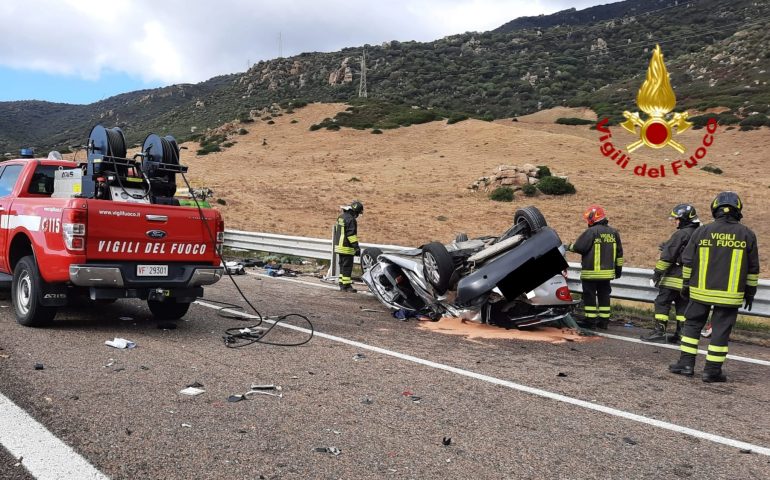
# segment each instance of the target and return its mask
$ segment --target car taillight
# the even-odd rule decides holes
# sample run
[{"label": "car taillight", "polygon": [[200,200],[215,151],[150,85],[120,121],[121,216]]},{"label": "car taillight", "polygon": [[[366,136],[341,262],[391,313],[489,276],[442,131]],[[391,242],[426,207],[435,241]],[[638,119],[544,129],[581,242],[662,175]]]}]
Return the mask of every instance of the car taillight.
[{"label": "car taillight", "polygon": [[557,298],[562,301],[569,302],[573,301],[570,290],[567,286],[563,286],[558,288],[555,293]]},{"label": "car taillight", "polygon": [[68,250],[77,251],[85,251],[85,241],[87,221],[87,211],[83,209],[71,208],[65,208],[62,214],[62,233],[65,245]]}]

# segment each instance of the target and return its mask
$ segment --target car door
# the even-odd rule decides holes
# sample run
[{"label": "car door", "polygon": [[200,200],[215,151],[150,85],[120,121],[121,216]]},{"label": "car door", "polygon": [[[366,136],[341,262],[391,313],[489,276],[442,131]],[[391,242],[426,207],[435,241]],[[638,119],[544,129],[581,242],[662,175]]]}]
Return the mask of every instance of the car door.
[{"label": "car door", "polygon": [[10,273],[10,269],[8,265],[8,251],[9,231],[15,227],[14,216],[11,211],[13,199],[13,194],[14,187],[25,165],[17,164],[10,164],[4,165],[0,171],[0,267],[4,271]]}]

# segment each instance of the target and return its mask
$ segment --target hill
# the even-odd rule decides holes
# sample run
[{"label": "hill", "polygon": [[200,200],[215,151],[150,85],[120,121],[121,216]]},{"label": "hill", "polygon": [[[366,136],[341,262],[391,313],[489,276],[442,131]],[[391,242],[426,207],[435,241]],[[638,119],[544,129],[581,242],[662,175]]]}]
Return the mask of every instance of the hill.
[{"label": "hill", "polygon": [[[674,226],[666,219],[671,208],[679,202],[693,202],[704,221],[710,221],[709,203],[720,190],[731,189],[739,192],[745,202],[745,223],[756,231],[761,246],[770,245],[770,224],[762,217],[770,202],[770,171],[766,167],[765,153],[770,147],[770,129],[745,132],[720,128],[708,153],[709,162],[725,171],[720,176],[695,168],[666,179],[641,178],[621,169],[599,153],[598,133],[585,126],[554,125],[554,119],[562,116],[590,118],[591,112],[561,108],[520,118],[517,123],[505,118],[494,122],[468,120],[453,124],[433,122],[385,131],[379,135],[353,129],[308,131],[308,127],[345,109],[345,104],[314,104],[274,118],[272,124],[257,122],[248,126],[248,133],[233,137],[233,147],[203,156],[194,156],[197,144],[189,143],[181,161],[189,166],[193,186],[213,188],[217,198],[227,203],[220,207],[228,228],[327,238],[339,206],[358,198],[365,204],[365,212],[359,221],[360,238],[366,242],[417,246],[434,240],[449,242],[461,231],[474,236],[500,233],[509,227],[516,207],[537,205],[565,242],[573,241],[585,227],[581,212],[592,202],[606,207],[611,224],[621,230],[628,266],[652,268],[658,255],[657,246],[671,234]],[[484,192],[472,193],[466,187],[480,176],[492,174],[499,165],[524,164],[547,165],[553,172],[566,174],[577,189],[576,195],[524,197],[518,194],[513,203],[492,202]],[[644,149],[634,152],[634,161],[660,165],[662,152]],[[690,130],[677,137],[688,146],[698,142],[705,131]],[[770,273],[770,249],[760,249],[763,279]],[[612,129],[620,145],[635,140],[619,128]]]},{"label": "hill", "polygon": [[[628,0],[578,11],[573,9],[546,16],[516,19],[493,31],[464,33],[429,42],[388,42],[380,46],[366,46],[368,91],[371,98],[493,119],[520,116],[556,106],[585,106],[616,120],[623,110],[635,108],[635,94],[647,68],[651,46],[661,44],[677,95],[677,108],[703,111],[717,107],[727,110],[732,121],[760,125],[770,123],[766,116],[770,111],[770,54],[767,49],[770,6],[769,2],[700,0],[686,2]],[[83,143],[95,122],[124,127],[130,143],[139,142],[149,132],[174,135],[182,139],[237,118],[259,118],[271,104],[292,101],[348,102],[357,96],[362,46],[329,53],[310,53],[260,62],[245,72],[222,76],[194,85],[179,85],[124,94],[88,105],[66,105],[41,102],[0,102],[0,152],[15,152],[21,146],[64,148]]]}]

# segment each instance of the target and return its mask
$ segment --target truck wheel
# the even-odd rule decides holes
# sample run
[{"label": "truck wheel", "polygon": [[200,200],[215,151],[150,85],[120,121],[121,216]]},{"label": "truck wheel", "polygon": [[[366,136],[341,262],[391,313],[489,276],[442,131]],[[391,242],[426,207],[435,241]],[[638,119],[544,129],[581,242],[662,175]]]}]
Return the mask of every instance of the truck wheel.
[{"label": "truck wheel", "polygon": [[22,325],[30,327],[43,327],[51,324],[56,314],[56,307],[42,306],[39,297],[43,282],[36,264],[34,257],[30,255],[22,258],[14,267],[11,296],[17,322]]},{"label": "truck wheel", "polygon": [[449,288],[454,270],[454,261],[444,245],[438,242],[431,242],[423,247],[422,259],[425,277],[439,295],[443,295]]},{"label": "truck wheel", "polygon": [[187,312],[190,306],[190,302],[183,303],[179,303],[171,301],[162,301],[148,300],[148,306],[154,317],[163,320],[175,320],[184,316]]}]

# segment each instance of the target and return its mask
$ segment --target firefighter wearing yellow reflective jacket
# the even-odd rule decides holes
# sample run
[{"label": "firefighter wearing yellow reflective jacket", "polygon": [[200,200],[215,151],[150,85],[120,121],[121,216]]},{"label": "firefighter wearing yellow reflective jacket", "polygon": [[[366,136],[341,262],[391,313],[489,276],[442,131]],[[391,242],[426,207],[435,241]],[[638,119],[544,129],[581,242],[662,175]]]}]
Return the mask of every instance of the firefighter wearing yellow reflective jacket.
[{"label": "firefighter wearing yellow reflective jacket", "polygon": [[363,213],[364,206],[359,200],[355,200],[348,206],[342,207],[342,212],[338,217],[334,229],[334,251],[338,254],[340,271],[338,284],[341,291],[354,293],[357,291],[352,286],[352,272],[355,255],[360,255],[360,251],[357,234],[357,217]]},{"label": "firefighter wearing yellow reflective jacket", "polygon": [[[700,223],[695,208],[689,204],[678,204],[672,210],[668,218],[676,222],[676,230],[667,241],[660,246],[660,257],[655,266],[653,277],[654,284],[659,287],[659,292],[655,300],[655,323],[651,333],[640,336],[640,340],[657,343],[677,343],[681,335],[681,329],[685,320],[684,311],[689,301],[680,295],[683,286],[682,273],[682,254],[691,236]],[[675,306],[676,320],[676,328],[673,336],[667,336],[667,324],[672,302]]]},{"label": "firefighter wearing yellow reflective jacket", "polygon": [[743,205],[736,192],[721,192],[710,205],[715,221],[699,228],[694,232],[682,256],[683,268],[683,285],[682,294],[690,298],[685,315],[686,319],[680,343],[681,356],[678,362],[669,366],[669,370],[673,373],[689,376],[693,375],[700,333],[712,308],[712,333],[702,377],[703,382],[726,382],[722,367],[728,352],[729,337],[736,320],[738,310],[742,305],[750,312],[757,288],[759,273],[759,258],[756,236],[752,230],[740,223]]},{"label": "firefighter wearing yellow reflective jacket", "polygon": [[588,225],[587,230],[572,244],[568,245],[568,250],[582,255],[581,276],[585,317],[585,325],[591,328],[597,327],[607,329],[611,313],[610,297],[611,291],[610,280],[621,277],[623,262],[623,251],[620,236],[617,230],[609,226],[604,209],[597,205],[590,205],[583,216]]}]

